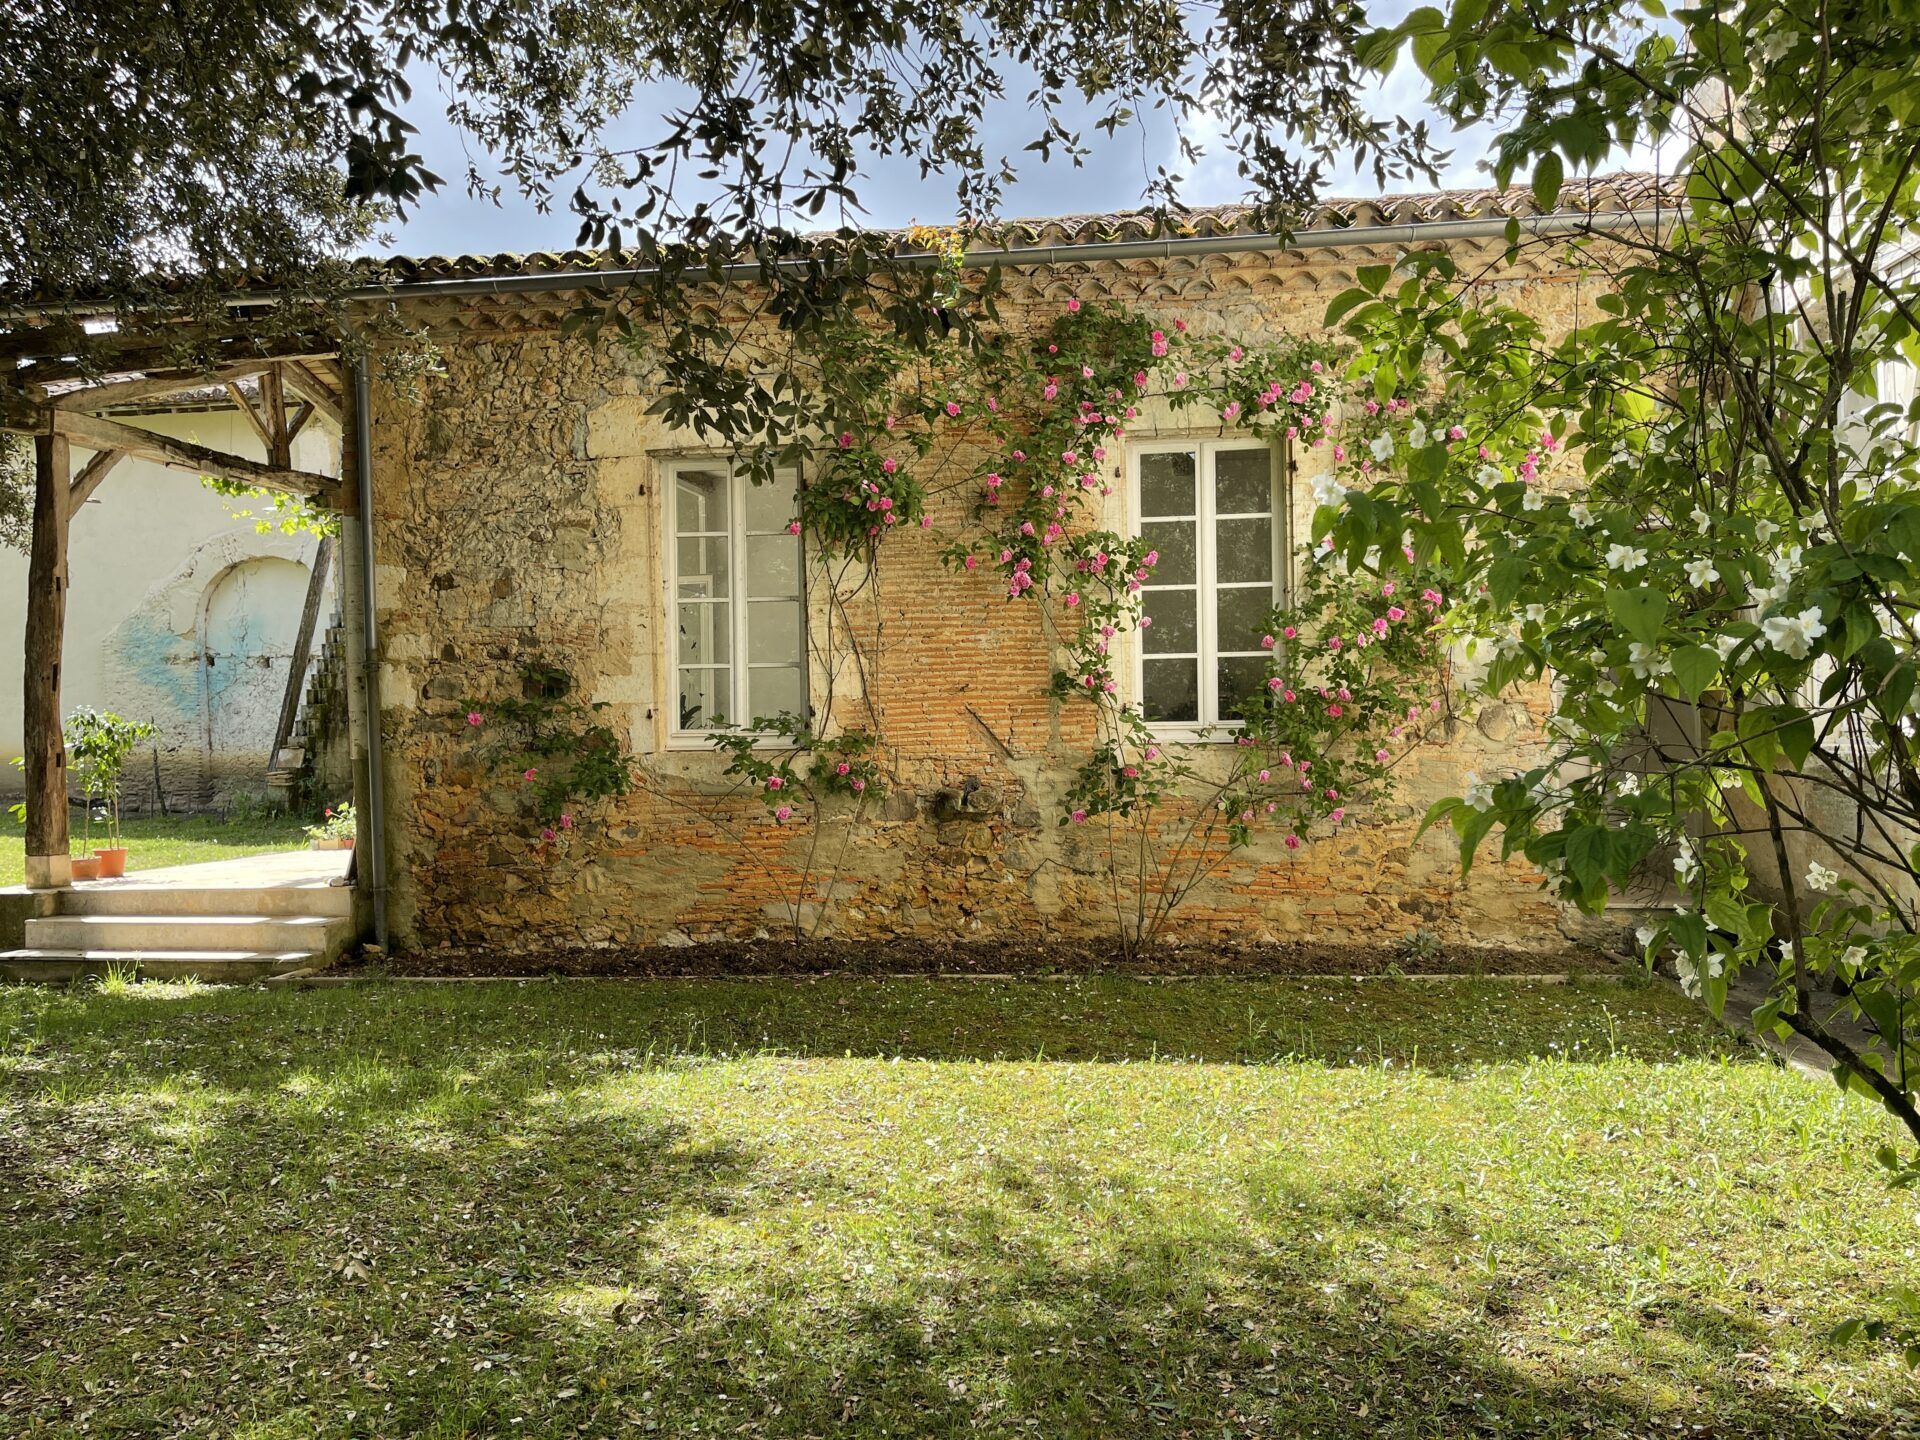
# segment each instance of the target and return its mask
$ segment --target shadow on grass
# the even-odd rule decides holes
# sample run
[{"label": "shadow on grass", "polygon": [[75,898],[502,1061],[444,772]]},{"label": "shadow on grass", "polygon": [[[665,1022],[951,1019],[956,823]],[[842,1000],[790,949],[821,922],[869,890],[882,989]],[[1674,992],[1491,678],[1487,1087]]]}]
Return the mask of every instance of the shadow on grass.
[{"label": "shadow on grass", "polygon": [[[1193,986],[887,987],[853,982],[813,987],[629,986],[197,996],[7,997],[8,1067],[0,1073],[0,1153],[11,1237],[0,1271],[0,1348],[11,1372],[0,1400],[23,1428],[61,1433],[289,1435],[1292,1436],[1878,1435],[1900,1424],[1840,1387],[1823,1407],[1766,1377],[1762,1325],[1674,1290],[1600,1317],[1549,1312],[1592,1256],[1551,1230],[1483,1273],[1481,1219],[1466,1201],[1415,1195],[1389,1177],[1344,1182],[1277,1152],[1223,1166],[1212,1191],[1171,1174],[1187,1143],[1077,1158],[1011,1125],[969,1169],[934,1174],[886,1065],[809,1066],[807,1092],[790,1067],[722,1064],[713,1057],[762,1048],[803,1055],[1061,1053],[1072,1026],[1085,1050],[1118,1059],[1182,1052],[1244,1062],[1278,1052],[1279,1023],[1314,992],[1223,981],[1209,1032]],[[1443,1023],[1424,991],[1361,1016],[1318,1018],[1329,1059],[1348,1060],[1370,1030],[1380,1057]],[[1662,1060],[1717,1051],[1663,1005],[1624,999],[1610,1032]],[[1564,1050],[1590,1025],[1558,1007],[1504,1016],[1533,1042],[1516,1054],[1462,1056],[1453,1068]],[[980,1107],[986,1066],[955,1065],[924,1092],[945,1116]]]},{"label": "shadow on grass", "polygon": [[[1722,1056],[1757,1058],[1690,1001],[1663,987],[1588,981],[1559,985],[1464,980],[1363,982],[1283,978],[1153,980],[1105,976],[1056,981],[890,980],[845,977],[747,980],[543,981],[430,986],[381,983],[305,992],[181,992],[177,987],[141,986],[122,996],[75,995],[47,1003],[14,1002],[12,1025],[52,1039],[74,1034],[97,1046],[119,1036],[136,1045],[163,1034],[174,1047],[197,1045],[200,1031],[232,1026],[300,1048],[348,1048],[354,1053],[412,1055],[424,1043],[528,1051],[564,1067],[594,1054],[626,1064],[764,1053],[943,1060],[1191,1061],[1263,1064],[1282,1059],[1416,1068],[1442,1074],[1533,1058],[1601,1063],[1624,1056],[1655,1062]],[[0,1036],[10,1013],[0,989]]]}]

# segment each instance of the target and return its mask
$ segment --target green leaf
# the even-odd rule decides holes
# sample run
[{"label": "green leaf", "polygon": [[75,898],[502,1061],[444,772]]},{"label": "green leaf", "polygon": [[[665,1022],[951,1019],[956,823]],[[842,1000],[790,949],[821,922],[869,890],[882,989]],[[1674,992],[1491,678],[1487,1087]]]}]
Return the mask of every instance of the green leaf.
[{"label": "green leaf", "polygon": [[1356,269],[1356,278],[1369,294],[1376,296],[1380,294],[1392,274],[1392,266],[1387,264],[1362,265]]},{"label": "green leaf", "polygon": [[1609,612],[1624,631],[1633,638],[1649,645],[1658,643],[1668,606],[1667,597],[1649,588],[1643,587],[1635,590],[1608,590],[1606,599]]},{"label": "green leaf", "polygon": [[1564,166],[1557,152],[1548,150],[1536,163],[1532,185],[1533,197],[1537,206],[1543,211],[1554,210],[1564,179]]},{"label": "green leaf", "polygon": [[1361,287],[1350,287],[1334,298],[1330,303],[1322,323],[1331,328],[1355,308],[1373,298],[1373,292]]},{"label": "green leaf", "polygon": [[1697,700],[1711,685],[1719,672],[1721,662],[1717,652],[1710,647],[1694,645],[1677,648],[1669,658],[1675,679],[1689,700]]}]

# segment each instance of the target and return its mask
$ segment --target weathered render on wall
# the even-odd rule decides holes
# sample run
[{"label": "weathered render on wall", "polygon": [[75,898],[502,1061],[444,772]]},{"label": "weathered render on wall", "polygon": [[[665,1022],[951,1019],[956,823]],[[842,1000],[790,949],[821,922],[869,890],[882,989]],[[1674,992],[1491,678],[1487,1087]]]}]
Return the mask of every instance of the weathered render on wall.
[{"label": "weathered render on wall", "polygon": [[[944,570],[937,537],[963,528],[972,496],[951,494],[932,502],[933,530],[890,537],[877,578],[849,614],[878,640],[869,693],[895,786],[879,805],[830,804],[823,828],[774,824],[710,753],[669,748],[661,500],[664,462],[699,449],[652,418],[644,366],[620,346],[559,335],[564,297],[418,306],[444,348],[445,367],[414,401],[380,390],[373,405],[377,563],[394,935],[400,944],[586,942],[779,933],[796,922],[839,936],[1104,936],[1115,928],[1104,828],[1058,826],[1059,800],[1089,744],[1085,707],[1049,699],[1050,656],[1032,605],[1008,603],[993,579]],[[1464,772],[1508,773],[1537,755],[1541,698],[1456,717],[1410,761],[1398,802],[1288,852],[1271,836],[1236,854],[1175,913],[1171,936],[1391,942],[1422,926],[1451,941],[1552,949],[1564,944],[1560,910],[1525,866],[1485,864],[1463,880],[1450,833],[1413,834],[1430,799],[1460,789]],[[594,837],[557,860],[541,859],[509,811],[509,784],[482,766],[466,710],[514,688],[518,664],[534,657],[569,669],[642,759],[641,783]],[[1318,330],[1328,299],[1389,250],[1358,244],[1340,251],[1038,267],[1009,276],[1008,319],[1052,313],[1070,297],[1115,300],[1202,331],[1240,336]],[[1597,282],[1574,269],[1529,267],[1498,281],[1555,329],[1569,325]],[[831,674],[841,706],[857,683],[826,636],[834,618],[817,582],[808,594],[813,703],[820,705]],[[1298,452],[1290,495],[1295,535],[1306,533],[1314,452]],[[1220,431],[1135,426],[1131,438]],[[1127,523],[1118,486],[1111,521]]]},{"label": "weathered render on wall", "polygon": [[[271,743],[316,543],[311,536],[259,532],[255,523],[194,476],[131,457],[110,472],[72,521],[68,614],[62,667],[64,705],[108,709],[155,725],[156,732],[129,764],[124,784],[128,803],[138,808],[154,801],[155,777],[170,806],[194,805],[264,788]],[[236,411],[202,409],[197,412],[126,417],[129,424],[245,456],[265,458],[253,431]],[[8,649],[0,677],[0,759],[21,753],[21,652]],[[26,558],[0,549],[0,630],[18,637],[24,618]],[[337,474],[340,437],[318,425],[295,440],[296,460],[306,468]],[[19,793],[18,771],[0,767],[0,793]]]}]

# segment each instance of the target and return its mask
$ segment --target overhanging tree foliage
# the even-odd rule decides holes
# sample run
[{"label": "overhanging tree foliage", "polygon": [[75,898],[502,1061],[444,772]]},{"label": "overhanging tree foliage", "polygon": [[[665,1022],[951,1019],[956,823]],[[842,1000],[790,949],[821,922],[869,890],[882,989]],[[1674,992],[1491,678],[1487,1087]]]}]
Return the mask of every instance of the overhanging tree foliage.
[{"label": "overhanging tree foliage", "polygon": [[[1437,105],[1460,120],[1504,115],[1498,176],[1529,174],[1541,203],[1553,201],[1565,171],[1635,143],[1673,146],[1687,197],[1668,227],[1587,245],[1602,291],[1573,333],[1555,337],[1434,255],[1370,272],[1332,308],[1361,343],[1360,373],[1381,397],[1412,397],[1411,413],[1387,426],[1399,473],[1359,485],[1320,512],[1318,525],[1354,564],[1398,562],[1400,541],[1450,573],[1454,623],[1490,648],[1481,690],[1551,679],[1553,758],[1441,804],[1468,861],[1489,837],[1537,862],[1560,893],[1592,911],[1652,874],[1671,883],[1639,938],[1718,1009],[1743,971],[1767,982],[1758,1023],[1811,1037],[1838,1058],[1842,1082],[1876,1099],[1920,1141],[1920,746],[1914,729],[1920,650],[1920,431],[1911,378],[1920,353],[1918,16],[1899,3],[1739,0],[1666,13],[1656,0],[1631,13],[1554,0],[1460,0],[1448,11],[1420,10],[1367,48],[1382,65],[1410,44]],[[1920,1183],[1920,1158],[1881,1152],[1898,1184]]]}]

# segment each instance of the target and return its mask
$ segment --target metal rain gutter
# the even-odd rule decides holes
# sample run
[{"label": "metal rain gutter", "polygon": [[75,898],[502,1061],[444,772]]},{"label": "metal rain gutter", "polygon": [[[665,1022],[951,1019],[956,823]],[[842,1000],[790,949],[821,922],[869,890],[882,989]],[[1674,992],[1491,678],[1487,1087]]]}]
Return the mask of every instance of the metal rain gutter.
[{"label": "metal rain gutter", "polygon": [[375,940],[384,952],[388,948],[387,879],[384,802],[382,712],[379,679],[376,569],[374,543],[372,468],[371,391],[368,361],[364,351],[353,358],[356,492],[361,553],[362,657],[365,698],[368,813],[367,856]]},{"label": "metal rain gutter", "polygon": [[[1514,224],[1524,236],[1549,236],[1657,229],[1675,222],[1680,210],[1673,206],[1621,211],[1567,212],[1531,216],[1470,218],[1371,225],[1315,227],[1284,236],[1275,234],[1232,234],[970,250],[961,263],[972,270],[991,266],[1032,267],[1214,255],[1303,251],[1350,246],[1409,245],[1432,241],[1502,239]],[[612,293],[660,273],[660,266],[443,279],[359,286],[344,293],[348,301],[391,301],[406,297],[467,297],[577,291]],[[763,273],[761,262],[747,261],[712,267],[690,267],[685,274],[692,284],[717,275],[722,279],[755,279]],[[98,304],[74,301],[33,307],[0,308],[0,318],[22,318],[37,315],[101,313]],[[263,308],[282,302],[277,292],[238,292],[223,302],[235,308]],[[943,263],[943,257],[929,252],[896,256],[897,264],[914,270]],[[774,261],[776,269],[800,270],[820,262],[817,257]]]}]

